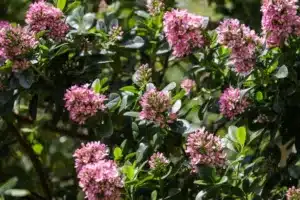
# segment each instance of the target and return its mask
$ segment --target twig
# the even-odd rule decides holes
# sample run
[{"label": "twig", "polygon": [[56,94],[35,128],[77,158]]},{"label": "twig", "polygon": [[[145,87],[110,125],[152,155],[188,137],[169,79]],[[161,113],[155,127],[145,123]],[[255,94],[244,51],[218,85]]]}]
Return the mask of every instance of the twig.
[{"label": "twig", "polygon": [[23,148],[25,152],[29,157],[38,175],[44,192],[47,197],[46,198],[46,199],[51,200],[52,197],[51,192],[49,185],[49,181],[48,178],[38,157],[33,150],[27,140],[23,138],[19,131],[15,126],[15,125],[11,123],[7,123],[9,128],[16,137],[20,144]]}]

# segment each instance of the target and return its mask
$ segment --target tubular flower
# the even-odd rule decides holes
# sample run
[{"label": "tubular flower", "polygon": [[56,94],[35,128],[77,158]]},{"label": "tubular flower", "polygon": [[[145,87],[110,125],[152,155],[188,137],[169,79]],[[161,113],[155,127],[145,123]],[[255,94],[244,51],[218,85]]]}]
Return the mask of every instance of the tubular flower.
[{"label": "tubular flower", "polygon": [[231,50],[230,61],[234,67],[234,70],[239,74],[246,74],[250,72],[253,68],[255,64],[255,54],[256,46],[261,44],[261,39],[257,36],[255,32],[248,27],[241,23],[236,19],[226,19],[220,24],[216,30],[218,35],[218,43],[225,46]]},{"label": "tubular flower", "polygon": [[247,108],[249,105],[248,99],[244,96],[242,96],[241,91],[240,89],[237,89],[230,87],[226,89],[221,96],[219,101],[220,107],[220,112],[225,116],[230,119],[232,119],[236,116],[243,113]]},{"label": "tubular flower", "polygon": [[6,28],[10,27],[10,23],[8,21],[0,20],[0,29],[5,28]]},{"label": "tubular flower", "polygon": [[32,49],[34,49],[37,44],[37,42],[35,38],[33,33],[29,31],[25,28],[19,27],[21,26],[13,27],[9,26],[9,27],[2,29],[0,29],[0,57],[13,60],[20,57],[24,56],[29,53]]},{"label": "tubular flower", "polygon": [[81,170],[84,165],[97,163],[99,161],[105,159],[108,155],[108,149],[106,145],[99,142],[90,142],[86,144],[81,144],[81,148],[77,149],[73,155],[73,156],[75,159],[75,169],[76,167],[77,172]]},{"label": "tubular flower", "polygon": [[[166,122],[171,123],[175,120],[173,115],[167,112],[170,110],[171,106],[171,100],[170,96],[168,92],[160,91],[155,90],[157,89],[150,89],[143,95],[140,104],[142,106],[142,110],[139,115],[140,115],[140,119],[144,120],[143,119],[151,121],[163,127],[168,123]],[[168,115],[168,114],[172,116],[173,117],[167,117],[164,115]]]},{"label": "tubular flower", "polygon": [[[297,11],[298,7],[297,4],[298,0],[263,0],[263,4],[261,8],[262,14],[262,28],[265,38],[267,47],[276,47],[280,46],[295,29],[299,29],[300,19],[297,15]],[[300,32],[296,30],[298,33]]]},{"label": "tubular flower", "polygon": [[141,86],[141,87],[145,85],[150,81],[151,81],[152,71],[152,69],[147,65],[149,64],[144,64],[140,66],[135,73],[133,77],[134,82],[139,86]]},{"label": "tubular flower", "polygon": [[31,4],[26,16],[25,22],[29,25],[30,29],[36,33],[43,31],[46,31],[46,34],[49,38],[60,41],[61,40],[65,37],[69,29],[68,25],[64,22],[64,15],[63,13],[60,9],[56,8],[52,5],[42,0]]},{"label": "tubular flower", "polygon": [[299,200],[300,198],[300,190],[299,188],[295,188],[294,186],[290,188],[289,188],[286,194],[287,198],[287,200]]},{"label": "tubular flower", "polygon": [[181,83],[181,88],[185,90],[186,94],[189,94],[191,91],[192,90],[195,88],[196,84],[194,80],[190,79],[184,79]]},{"label": "tubular flower", "polygon": [[147,0],[147,4],[148,12],[153,16],[158,15],[162,12],[164,11],[165,7],[163,0]]},{"label": "tubular flower", "polygon": [[117,26],[113,26],[109,32],[110,37],[110,41],[113,42],[120,41],[122,39],[123,33],[122,28],[123,27],[119,26],[115,25]]},{"label": "tubular flower", "polygon": [[190,134],[189,134],[186,145],[187,147],[185,152],[189,155],[190,159],[190,162],[193,169],[193,172],[197,172],[199,164],[200,165],[207,165],[217,167],[224,167],[226,155],[223,149],[223,146],[219,137],[209,133],[203,128],[201,128]]},{"label": "tubular flower", "polygon": [[151,156],[149,161],[148,162],[151,170],[153,170],[153,173],[157,175],[161,175],[166,171],[168,164],[169,166],[170,161],[165,157],[163,153],[158,152],[156,153],[155,153]]},{"label": "tubular flower", "polygon": [[205,39],[202,32],[205,27],[207,23],[207,19],[201,16],[197,16],[189,13],[185,10],[171,10],[173,11],[166,12],[164,16],[164,32],[166,36],[168,43],[172,47],[173,51],[173,55],[177,57],[182,57],[191,53],[194,48],[202,48],[205,43]]},{"label": "tubular flower", "polygon": [[86,165],[79,171],[78,175],[79,181],[79,185],[85,193],[88,200],[121,200],[121,190],[124,184],[123,183],[119,173],[115,162],[111,160],[101,160],[96,163]]},{"label": "tubular flower", "polygon": [[70,112],[70,116],[71,120],[80,124],[84,124],[89,117],[95,116],[98,111],[104,111],[106,108],[105,104],[104,106],[104,101],[107,100],[106,96],[95,93],[92,89],[89,88],[87,84],[86,85],[80,86],[73,86],[67,90],[64,96],[64,100],[66,101],[65,106],[66,109]]},{"label": "tubular flower", "polygon": [[13,61],[12,70],[15,71],[21,71],[27,69],[31,66],[31,63],[28,61],[24,59],[20,60],[15,60]]}]

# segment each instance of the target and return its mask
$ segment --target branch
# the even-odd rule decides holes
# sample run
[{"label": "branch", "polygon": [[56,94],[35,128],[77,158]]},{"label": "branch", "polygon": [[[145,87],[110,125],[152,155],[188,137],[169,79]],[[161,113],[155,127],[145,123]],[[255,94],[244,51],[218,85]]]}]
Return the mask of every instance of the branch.
[{"label": "branch", "polygon": [[47,197],[46,198],[46,199],[51,200],[52,198],[51,191],[49,186],[49,182],[48,178],[38,157],[33,150],[27,140],[23,138],[19,131],[15,126],[14,124],[10,123],[8,123],[9,130],[11,130],[12,134],[14,134],[27,155],[28,155],[39,177],[43,190]]}]

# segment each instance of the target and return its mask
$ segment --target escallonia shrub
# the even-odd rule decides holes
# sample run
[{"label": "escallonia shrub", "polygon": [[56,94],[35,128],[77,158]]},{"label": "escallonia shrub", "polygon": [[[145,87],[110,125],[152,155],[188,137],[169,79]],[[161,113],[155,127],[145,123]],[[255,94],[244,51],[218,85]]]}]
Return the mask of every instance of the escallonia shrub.
[{"label": "escallonia shrub", "polygon": [[59,0],[53,2],[41,0],[30,4],[21,24],[0,20],[0,135],[1,175],[0,198],[55,199],[123,200],[236,199],[283,199],[294,200],[299,199],[300,161],[297,153],[300,149],[299,126],[300,114],[299,91],[300,59],[300,18],[298,0],[263,0],[261,8],[261,31],[255,31],[238,19],[223,19],[214,31],[208,29],[209,19],[175,7],[172,0],[122,1],[99,1],[98,13],[92,13],[88,2]]}]

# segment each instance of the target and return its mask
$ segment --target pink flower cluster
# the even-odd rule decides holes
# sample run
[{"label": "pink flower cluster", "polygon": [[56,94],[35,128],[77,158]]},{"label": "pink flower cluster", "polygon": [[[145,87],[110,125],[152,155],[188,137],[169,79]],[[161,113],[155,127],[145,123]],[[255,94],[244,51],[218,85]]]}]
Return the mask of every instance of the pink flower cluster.
[{"label": "pink flower cluster", "polygon": [[297,10],[298,8],[297,4],[298,0],[263,0],[263,4],[261,8],[262,14],[262,28],[265,38],[267,47],[277,47],[281,45],[289,35],[296,31],[297,36],[300,34],[299,30],[300,26],[300,18],[297,14]]},{"label": "pink flower cluster", "polygon": [[164,31],[168,42],[173,50],[173,55],[177,57],[182,57],[191,53],[193,49],[199,47],[199,48],[203,47],[205,43],[205,39],[202,32],[206,25],[207,21],[204,17],[194,15],[189,13],[185,10],[171,10],[173,11],[166,12],[164,16]]},{"label": "pink flower cluster", "polygon": [[232,87],[230,87],[226,89],[221,96],[219,101],[220,107],[220,112],[225,116],[230,119],[232,119],[236,116],[243,113],[247,108],[249,105],[249,103],[247,97],[243,96],[242,97],[241,91],[240,89],[236,89]]},{"label": "pink flower cluster", "polygon": [[81,148],[76,150],[73,156],[75,157],[75,167],[77,171],[79,180],[79,185],[85,193],[88,200],[119,200],[121,195],[121,188],[123,188],[123,182],[120,176],[117,165],[114,161],[106,159],[108,155],[106,145],[102,144],[99,142],[92,142],[85,145],[83,143]]},{"label": "pink flower cluster", "polygon": [[104,159],[108,156],[108,150],[106,145],[99,142],[89,142],[91,143],[83,144],[82,143],[81,148],[77,149],[74,154],[73,157],[75,157],[75,168],[78,170],[76,171],[80,171],[83,166],[87,164],[92,164]]},{"label": "pink flower cluster", "polygon": [[8,21],[0,20],[0,29],[4,28],[8,28],[10,25],[10,23]]},{"label": "pink flower cluster", "polygon": [[90,117],[95,116],[96,114],[99,110],[104,111],[106,108],[105,104],[104,106],[104,101],[107,100],[106,96],[95,93],[92,89],[89,88],[88,84],[81,86],[76,86],[78,85],[73,86],[67,90],[64,96],[64,100],[66,101],[65,105],[66,109],[70,112],[70,116],[71,120],[80,124],[84,124],[86,120]]},{"label": "pink flower cluster", "polygon": [[192,90],[195,88],[196,84],[194,80],[190,79],[184,79],[181,83],[181,88],[185,90],[186,94],[189,94],[191,91]]},{"label": "pink flower cluster", "polygon": [[287,200],[299,200],[300,198],[300,188],[295,188],[294,186],[290,188],[289,188],[286,194]]},{"label": "pink flower cluster", "polygon": [[165,8],[165,6],[163,0],[147,0],[147,4],[148,12],[153,16],[160,14]]},{"label": "pink flower cluster", "polygon": [[18,26],[17,27],[13,27],[8,25],[4,28],[0,29],[0,58],[5,59],[3,60],[9,59],[13,61],[13,70],[16,71],[22,69],[26,69],[30,66],[30,62],[25,60],[24,57],[33,50],[36,46],[38,42],[36,40],[33,32],[28,31],[28,29]]},{"label": "pink flower cluster", "polygon": [[201,128],[190,134],[189,135],[187,141],[187,147],[185,152],[189,155],[190,159],[190,162],[193,169],[193,173],[198,171],[198,166],[201,165],[207,165],[217,167],[224,167],[226,155],[224,151],[223,146],[219,137],[209,133],[203,128]]},{"label": "pink flower cluster", "polygon": [[257,36],[255,32],[248,27],[241,23],[236,19],[226,19],[220,24],[216,30],[218,35],[218,43],[227,47],[231,50],[230,61],[234,67],[234,70],[238,73],[243,75],[249,73],[253,68],[255,64],[255,59],[256,61],[255,54],[256,46],[261,44],[261,39]]},{"label": "pink flower cluster", "polygon": [[30,29],[36,33],[40,32],[41,31],[46,31],[46,34],[48,37],[58,41],[63,39],[66,35],[69,29],[68,25],[64,22],[64,15],[62,11],[50,4],[42,0],[31,4],[26,16],[25,22],[29,25]]},{"label": "pink flower cluster", "polygon": [[154,170],[161,169],[165,169],[165,168],[170,162],[164,155],[163,153],[158,152],[156,153],[155,153],[151,156],[149,161],[148,161],[150,168],[150,169]]},{"label": "pink flower cluster", "polygon": [[[151,121],[163,127],[167,124],[165,123],[172,123],[175,119],[176,121],[177,115],[174,113],[168,113],[171,107],[171,100],[170,96],[168,92],[160,91],[155,90],[157,89],[150,89],[143,95],[140,104],[142,106],[142,110],[139,115],[140,115],[140,119],[144,120],[143,119]],[[169,114],[167,117],[165,116]]]}]

